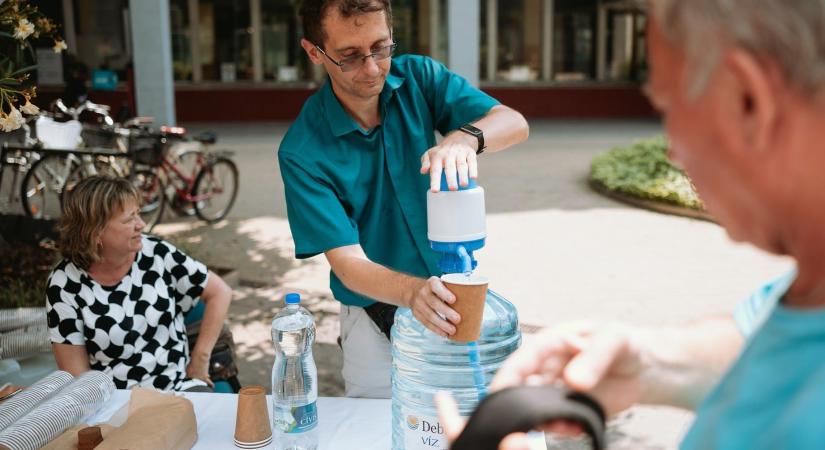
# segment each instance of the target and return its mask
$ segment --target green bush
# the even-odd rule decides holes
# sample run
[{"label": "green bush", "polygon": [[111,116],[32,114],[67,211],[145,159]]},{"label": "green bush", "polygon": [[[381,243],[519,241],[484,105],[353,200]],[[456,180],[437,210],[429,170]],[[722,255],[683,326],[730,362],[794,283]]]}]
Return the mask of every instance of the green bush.
[{"label": "green bush", "polygon": [[628,147],[617,147],[599,155],[591,162],[590,179],[611,191],[650,200],[658,201],[697,210],[704,210],[704,206],[685,173],[671,164],[667,157],[667,140],[663,137],[657,137],[636,142]]}]

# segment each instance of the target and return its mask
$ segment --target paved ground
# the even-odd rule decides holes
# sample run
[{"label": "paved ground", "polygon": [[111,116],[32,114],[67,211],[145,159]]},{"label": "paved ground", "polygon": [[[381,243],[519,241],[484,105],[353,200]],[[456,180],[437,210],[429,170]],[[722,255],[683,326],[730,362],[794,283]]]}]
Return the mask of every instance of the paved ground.
[{"label": "paved ground", "polygon": [[[584,319],[622,320],[641,325],[683,322],[709,314],[727,314],[736,302],[765,279],[782,273],[790,266],[786,260],[766,255],[749,246],[732,243],[721,229],[714,224],[635,209],[596,195],[585,184],[590,160],[597,152],[661,132],[658,123],[630,121],[567,122],[532,121],[530,141],[503,153],[482,155],[480,182],[487,191],[488,246],[478,253],[480,272],[491,276],[491,287],[517,305],[522,322],[537,326],[551,326],[562,321]],[[176,241],[210,264],[236,268],[240,277],[229,319],[238,344],[242,382],[268,385],[273,354],[268,327],[285,291],[302,291],[316,315],[319,332],[316,353],[322,395],[341,395],[340,352],[334,341],[338,335],[337,307],[328,290],[328,267],[322,256],[304,261],[295,261],[275,153],[287,123],[190,126],[190,130],[213,129],[219,133],[221,146],[235,151],[242,177],[238,202],[227,220],[210,227],[194,220],[170,217],[154,231]],[[611,427],[612,448],[643,449],[672,449],[682,434],[691,414],[667,408],[635,408]]]}]

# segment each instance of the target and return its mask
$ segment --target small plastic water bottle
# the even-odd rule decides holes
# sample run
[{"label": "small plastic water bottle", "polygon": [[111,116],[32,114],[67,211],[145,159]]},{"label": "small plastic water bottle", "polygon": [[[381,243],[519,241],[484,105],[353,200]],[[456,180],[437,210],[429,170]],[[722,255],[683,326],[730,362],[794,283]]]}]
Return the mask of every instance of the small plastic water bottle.
[{"label": "small plastic water bottle", "polygon": [[312,314],[300,305],[300,295],[294,292],[286,295],[284,308],[273,319],[271,329],[276,354],[272,372],[273,430],[273,442],[276,450],[314,450],[318,449],[317,414],[316,404],[317,396],[317,368],[311,351],[315,336],[315,327]]}]

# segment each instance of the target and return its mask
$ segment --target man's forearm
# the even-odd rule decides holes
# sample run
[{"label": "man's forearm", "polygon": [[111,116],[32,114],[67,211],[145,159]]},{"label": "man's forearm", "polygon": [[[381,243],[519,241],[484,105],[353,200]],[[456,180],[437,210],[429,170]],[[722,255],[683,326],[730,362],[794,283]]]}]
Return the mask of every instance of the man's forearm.
[{"label": "man's forearm", "polygon": [[335,273],[347,288],[362,295],[382,302],[409,308],[413,294],[424,285],[425,280],[420,278],[394,271],[379,264],[370,261],[361,251],[337,249],[326,254]]},{"label": "man's forearm", "polygon": [[643,330],[636,333],[634,339],[641,351],[643,368],[642,380],[641,403],[669,405],[693,410],[716,384],[739,354],[744,340],[731,317],[724,317],[705,319],[685,326]]},{"label": "man's forearm", "polygon": [[501,105],[493,107],[483,118],[472,124],[483,131],[486,146],[485,151],[489,153],[501,150],[524,141],[528,138],[529,132],[529,127],[524,117],[518,112],[508,107]]}]

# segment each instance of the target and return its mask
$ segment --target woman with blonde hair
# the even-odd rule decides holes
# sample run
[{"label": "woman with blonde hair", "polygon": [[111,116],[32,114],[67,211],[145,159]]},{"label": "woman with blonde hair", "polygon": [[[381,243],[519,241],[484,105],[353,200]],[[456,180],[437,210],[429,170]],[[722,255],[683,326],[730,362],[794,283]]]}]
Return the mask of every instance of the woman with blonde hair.
[{"label": "woman with blonde hair", "polygon": [[[145,223],[139,218],[139,194],[127,180],[96,176],[81,181],[67,196],[59,226],[60,239],[59,246],[64,259],[54,269],[48,281],[47,296],[47,315],[54,355],[59,368],[75,375],[91,369],[103,371],[111,375],[116,386],[121,389],[147,385],[162,390],[209,391],[212,385],[208,372],[210,355],[221,330],[231,299],[231,290],[223,280],[198,262],[165,241],[142,233]],[[190,356],[183,316],[200,301],[205,303],[205,311],[197,341]]]}]

